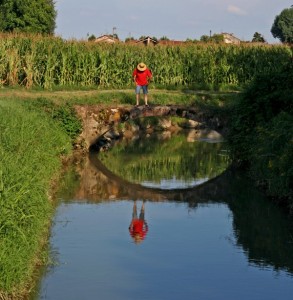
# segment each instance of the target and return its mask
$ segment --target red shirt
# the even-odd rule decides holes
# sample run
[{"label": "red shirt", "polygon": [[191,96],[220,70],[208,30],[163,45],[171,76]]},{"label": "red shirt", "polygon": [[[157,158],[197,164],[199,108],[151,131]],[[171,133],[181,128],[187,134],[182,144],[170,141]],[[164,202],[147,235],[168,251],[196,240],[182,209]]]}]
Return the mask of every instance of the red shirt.
[{"label": "red shirt", "polygon": [[129,228],[130,235],[134,238],[137,235],[143,240],[145,237],[148,231],[148,227],[145,221],[138,219],[133,219]]},{"label": "red shirt", "polygon": [[147,68],[146,70],[142,71],[140,71],[136,68],[133,72],[133,76],[135,79],[136,84],[141,86],[146,85],[148,85],[148,79],[152,78],[152,74],[150,70]]}]

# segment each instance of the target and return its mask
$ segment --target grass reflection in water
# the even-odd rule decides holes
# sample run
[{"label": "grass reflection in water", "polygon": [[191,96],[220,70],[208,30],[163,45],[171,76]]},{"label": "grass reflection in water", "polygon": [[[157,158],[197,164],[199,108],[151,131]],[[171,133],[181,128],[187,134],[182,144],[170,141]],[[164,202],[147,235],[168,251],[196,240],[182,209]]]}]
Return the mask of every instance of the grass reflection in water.
[{"label": "grass reflection in water", "polygon": [[155,186],[160,185],[162,188],[162,181],[170,188],[177,188],[179,183],[188,186],[195,185],[217,176],[223,172],[229,164],[229,159],[226,148],[225,143],[208,140],[203,141],[197,140],[190,142],[188,140],[188,132],[182,132],[179,134],[168,136],[161,134],[153,134],[150,136],[146,136],[133,140],[124,139],[116,143],[114,147],[109,151],[100,153],[99,158],[104,165],[115,174],[131,182]]}]

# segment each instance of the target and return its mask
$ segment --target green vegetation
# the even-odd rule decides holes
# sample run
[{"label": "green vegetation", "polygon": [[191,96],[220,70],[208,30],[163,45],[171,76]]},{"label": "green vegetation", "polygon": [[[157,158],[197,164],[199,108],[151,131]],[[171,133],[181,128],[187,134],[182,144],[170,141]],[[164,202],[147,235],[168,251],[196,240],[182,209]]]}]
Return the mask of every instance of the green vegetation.
[{"label": "green vegetation", "polygon": [[293,43],[293,7],[285,9],[280,13],[280,14],[276,16],[273,24],[271,30],[271,32],[274,38],[278,38],[281,42],[286,43]]},{"label": "green vegetation", "polygon": [[200,41],[202,42],[209,43],[223,43],[224,41],[224,35],[222,34],[213,34],[213,36],[203,35],[200,37]]},{"label": "green vegetation", "polygon": [[57,111],[51,110],[50,115],[44,111],[44,100],[22,101],[5,100],[0,99],[0,153],[1,157],[0,166],[0,205],[1,209],[0,220],[0,298],[5,299],[8,294],[16,297],[24,293],[37,265],[42,257],[41,248],[47,241],[47,234],[53,210],[53,202],[48,201],[52,186],[52,179],[60,172],[61,164],[60,157],[70,154],[72,146],[71,142],[72,131],[68,123],[72,118],[64,123],[64,114],[60,116]]},{"label": "green vegetation", "polygon": [[278,71],[292,56],[290,48],[284,45],[235,45],[204,43],[194,44],[190,43],[183,46],[170,46],[158,45],[154,47],[146,47],[141,45],[119,44],[112,45],[81,41],[64,41],[59,38],[24,35],[10,35],[1,35],[0,44],[0,85],[11,86],[39,87],[49,89],[56,87],[97,87],[101,89],[110,88],[128,88],[133,87],[131,75],[138,62],[143,61],[150,67],[154,76],[151,87],[165,89],[169,87],[199,89],[213,89],[220,90],[224,87],[239,88],[250,82],[258,74],[264,74]]},{"label": "green vegetation", "polygon": [[236,108],[230,125],[231,131],[228,139],[232,152],[234,161],[238,161],[247,166],[250,174],[260,186],[265,187],[267,194],[282,202],[282,200],[293,208],[293,135],[293,67],[291,61],[290,63],[279,72],[268,73],[258,77],[245,92]]},{"label": "green vegetation", "polygon": [[81,121],[77,118],[76,113],[71,103],[65,102],[58,104],[53,102],[45,98],[40,98],[35,101],[24,101],[22,105],[28,109],[28,110],[33,112],[37,110],[46,114],[53,120],[56,121],[63,131],[66,132],[69,137],[74,141],[77,137],[80,132],[81,134]]},{"label": "green vegetation", "polygon": [[55,1],[51,0],[0,0],[0,31],[5,32],[21,32],[32,33],[53,34],[55,29],[55,21],[57,13],[55,10]]},{"label": "green vegetation", "polygon": [[256,32],[255,32],[253,36],[252,42],[263,43],[267,42],[266,41],[262,35],[260,33]]}]

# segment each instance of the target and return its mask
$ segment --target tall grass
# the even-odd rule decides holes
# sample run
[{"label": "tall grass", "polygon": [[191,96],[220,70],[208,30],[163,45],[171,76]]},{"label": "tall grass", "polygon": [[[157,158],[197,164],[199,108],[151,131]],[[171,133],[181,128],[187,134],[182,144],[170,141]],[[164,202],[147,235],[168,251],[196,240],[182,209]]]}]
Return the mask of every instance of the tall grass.
[{"label": "tall grass", "polygon": [[22,103],[11,100],[0,100],[0,211],[0,298],[6,295],[17,295],[25,290],[25,284],[32,275],[35,267],[42,242],[48,229],[49,222],[54,206],[48,200],[50,188],[50,182],[61,166],[60,156],[70,152],[71,146],[71,138],[55,122],[44,114],[27,109]]},{"label": "tall grass", "polygon": [[170,46],[160,45],[153,47],[147,47],[140,45],[119,44],[109,45],[75,40],[65,41],[60,38],[23,35],[3,35],[0,40],[0,84],[12,86],[40,87],[50,89],[56,86],[66,87],[71,86],[89,87],[96,86],[103,88],[123,88],[132,86],[131,74],[138,62],[143,61],[150,67],[154,75],[153,84],[159,87],[175,86],[213,88],[219,88],[223,86],[242,86],[250,82],[257,74],[277,71],[292,58],[292,51],[289,46],[279,45],[257,45],[247,44],[237,45],[215,44],[187,44],[183,46]]}]

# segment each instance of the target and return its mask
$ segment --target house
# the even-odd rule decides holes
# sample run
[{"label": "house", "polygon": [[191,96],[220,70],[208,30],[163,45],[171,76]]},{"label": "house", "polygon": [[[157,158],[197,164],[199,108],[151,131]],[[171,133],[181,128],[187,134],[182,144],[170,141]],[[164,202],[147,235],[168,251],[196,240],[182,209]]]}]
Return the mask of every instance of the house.
[{"label": "house", "polygon": [[149,37],[144,37],[144,38],[137,41],[136,42],[136,43],[140,43],[145,45],[148,46],[153,45],[151,46],[158,45],[173,45],[171,46],[177,45],[181,45],[185,43],[184,41],[170,40],[159,40],[159,41],[148,36]]},{"label": "house", "polygon": [[108,35],[103,35],[99,37],[98,37],[93,41],[96,43],[100,43],[102,42],[111,44],[119,42],[119,39],[112,37],[114,36]]},{"label": "house", "polygon": [[144,37],[144,38],[137,41],[136,43],[140,44],[144,44],[146,46],[153,46],[157,44],[158,42],[158,41],[148,36],[146,37]]},{"label": "house", "polygon": [[220,33],[223,35],[224,39],[224,43],[231,44],[240,44],[241,42],[241,40],[233,35],[232,33]]}]

